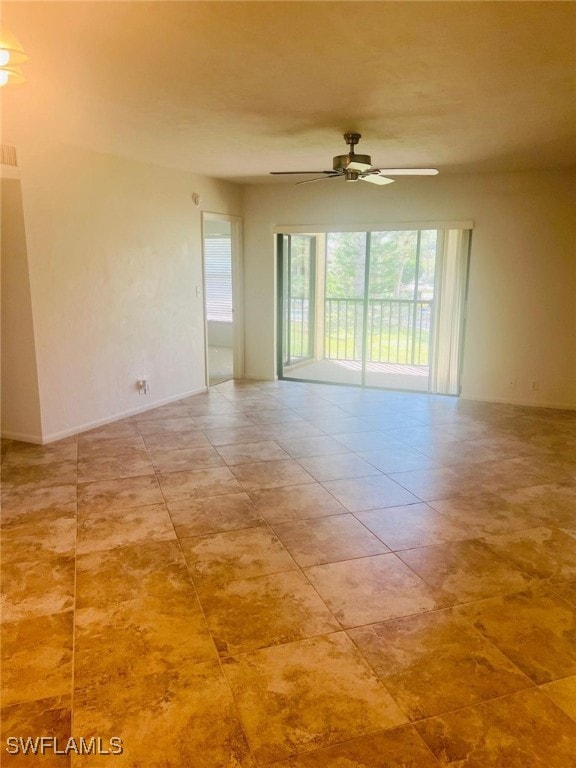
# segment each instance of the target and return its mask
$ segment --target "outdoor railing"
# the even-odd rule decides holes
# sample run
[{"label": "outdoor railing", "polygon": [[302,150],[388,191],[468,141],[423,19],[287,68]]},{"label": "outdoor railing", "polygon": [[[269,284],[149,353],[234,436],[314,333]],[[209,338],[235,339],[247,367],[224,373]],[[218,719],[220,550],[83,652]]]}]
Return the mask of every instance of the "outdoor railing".
[{"label": "outdoor railing", "polygon": [[[428,365],[429,339],[433,304],[432,300],[386,299],[369,299],[368,304],[368,315],[366,323],[367,345],[367,362],[420,365]],[[324,331],[324,357],[329,359],[361,361],[363,354],[362,343],[364,327],[364,299],[328,298],[325,302]],[[303,359],[311,355],[310,336],[309,299],[292,297],[290,303],[289,347],[291,360]]]},{"label": "outdoor railing", "polygon": [[[429,338],[433,303],[431,300],[369,299],[366,327],[367,341],[367,361],[374,362],[420,365],[428,365]],[[361,360],[364,320],[363,313],[364,303],[363,299],[327,298],[325,302],[325,357],[331,359]]]}]

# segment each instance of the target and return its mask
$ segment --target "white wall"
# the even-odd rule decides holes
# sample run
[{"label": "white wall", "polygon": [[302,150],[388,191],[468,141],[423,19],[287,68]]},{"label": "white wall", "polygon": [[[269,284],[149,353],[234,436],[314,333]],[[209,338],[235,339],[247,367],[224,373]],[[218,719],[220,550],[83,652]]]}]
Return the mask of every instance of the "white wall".
[{"label": "white wall", "polygon": [[1,340],[1,414],[2,434],[17,439],[38,443],[41,438],[41,424],[33,324],[32,319],[26,238],[22,202],[21,181],[15,178],[3,178],[1,182],[1,281],[2,285]]},{"label": "white wall", "polygon": [[[203,323],[201,209],[236,215],[240,214],[240,193],[236,185],[142,164],[63,145],[37,143],[19,146],[34,329],[42,418],[42,437],[45,442],[202,389],[205,385],[205,336]],[[148,377],[151,391],[147,397],[138,394],[134,383],[142,376]],[[200,194],[201,204],[196,208],[191,198],[193,192]]]},{"label": "white wall", "polygon": [[[300,187],[292,184],[251,186],[244,191],[246,375],[253,378],[273,378],[275,371],[275,275],[272,227],[279,225],[373,225],[378,222],[474,220],[462,397],[500,401],[576,408],[576,219],[573,212],[576,199],[576,175],[568,172],[528,172],[503,175],[455,176],[398,180],[395,184],[380,188],[365,184],[346,184],[337,179]],[[532,381],[538,381],[538,391],[532,391]]]}]

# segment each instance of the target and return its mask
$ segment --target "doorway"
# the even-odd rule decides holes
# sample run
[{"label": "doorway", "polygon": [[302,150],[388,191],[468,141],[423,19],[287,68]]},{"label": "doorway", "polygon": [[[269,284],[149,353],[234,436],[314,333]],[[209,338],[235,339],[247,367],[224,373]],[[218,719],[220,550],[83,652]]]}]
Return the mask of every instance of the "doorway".
[{"label": "doorway", "polygon": [[235,217],[220,214],[203,212],[203,254],[204,300],[206,343],[206,383],[208,387],[236,378],[243,378],[243,350],[242,327],[240,311],[241,301],[240,283],[241,279],[240,252],[240,221]]}]

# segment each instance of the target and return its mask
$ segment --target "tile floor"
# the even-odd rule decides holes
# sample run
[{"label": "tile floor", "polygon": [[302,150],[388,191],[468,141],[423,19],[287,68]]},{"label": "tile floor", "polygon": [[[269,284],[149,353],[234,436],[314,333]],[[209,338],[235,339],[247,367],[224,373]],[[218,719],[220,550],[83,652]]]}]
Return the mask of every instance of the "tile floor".
[{"label": "tile floor", "polygon": [[[3,644],[3,766],[100,766],[140,768],[372,768],[452,766],[460,768],[566,768],[576,766],[576,413],[460,401],[451,398],[286,382],[227,382],[207,392],[45,447],[3,442]],[[60,750],[71,734],[77,739],[121,737],[125,752],[115,756],[10,755],[4,750],[7,736],[58,736]]]}]

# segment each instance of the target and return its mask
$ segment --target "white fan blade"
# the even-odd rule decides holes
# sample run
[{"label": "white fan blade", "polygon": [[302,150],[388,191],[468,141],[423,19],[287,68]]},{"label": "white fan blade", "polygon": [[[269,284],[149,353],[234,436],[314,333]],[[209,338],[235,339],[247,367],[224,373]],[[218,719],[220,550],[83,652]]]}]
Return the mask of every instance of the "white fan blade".
[{"label": "white fan blade", "polygon": [[433,168],[380,168],[376,169],[380,174],[393,176],[408,175],[438,175],[439,171]]},{"label": "white fan blade", "polygon": [[346,167],[345,170],[355,171],[362,172],[368,171],[372,166],[369,164],[364,163],[355,161],[351,161]]},{"label": "white fan blade", "polygon": [[375,174],[370,174],[372,175],[361,176],[358,178],[362,181],[364,181],[379,185],[386,185],[394,182],[394,179],[388,178]]}]

